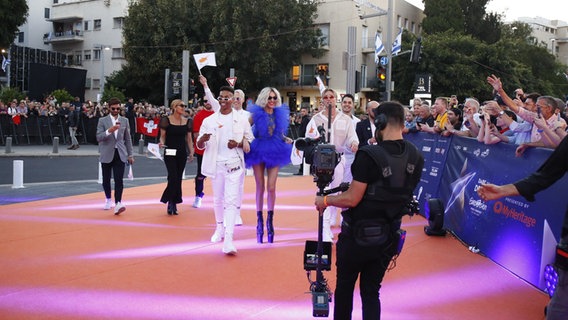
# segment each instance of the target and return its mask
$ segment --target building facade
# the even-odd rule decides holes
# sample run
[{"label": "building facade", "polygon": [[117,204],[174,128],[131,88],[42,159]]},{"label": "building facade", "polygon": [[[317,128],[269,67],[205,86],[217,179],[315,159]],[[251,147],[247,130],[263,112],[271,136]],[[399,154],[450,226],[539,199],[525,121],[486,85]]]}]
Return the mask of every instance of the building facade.
[{"label": "building facade", "polygon": [[521,17],[518,21],[529,24],[532,29],[532,35],[536,40],[536,44],[545,46],[552,54],[556,56],[557,60],[563,64],[568,65],[568,23],[560,20],[550,20],[539,17],[534,18],[528,17]]},{"label": "building facade", "polygon": [[[10,77],[10,85],[19,87],[25,91],[26,87],[25,71],[20,74],[19,70],[25,69],[25,63],[33,61],[32,56],[36,56],[56,54],[65,56],[64,66],[87,70],[85,85],[85,99],[97,101],[103,89],[105,78],[115,71],[120,70],[125,62],[122,46],[122,26],[127,13],[129,0],[34,0],[28,1],[29,15],[26,23],[19,28],[19,32],[14,42],[16,46],[23,48],[31,55],[16,59],[11,59],[13,65],[11,70],[14,74]],[[23,65],[17,67],[13,64]]]}]

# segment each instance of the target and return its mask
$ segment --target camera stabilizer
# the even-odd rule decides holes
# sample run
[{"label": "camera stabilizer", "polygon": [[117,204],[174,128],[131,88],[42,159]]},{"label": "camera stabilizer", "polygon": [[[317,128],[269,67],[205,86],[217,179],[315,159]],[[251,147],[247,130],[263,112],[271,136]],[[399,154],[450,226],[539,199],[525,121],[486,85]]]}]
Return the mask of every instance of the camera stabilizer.
[{"label": "camera stabilizer", "polygon": [[[314,245],[313,241],[306,241],[306,250],[304,254],[304,267],[307,272],[308,281],[310,282],[310,292],[312,296],[313,317],[329,317],[329,304],[332,300],[332,293],[323,274],[323,270],[331,270],[331,242],[323,242],[323,215],[324,209],[318,209],[318,240],[316,244],[316,249],[315,256],[313,253]],[[343,183],[339,186],[328,190],[324,190],[325,186],[320,187],[316,195],[322,196],[345,191],[349,188],[349,183]],[[316,270],[316,281],[311,280],[311,270]]]}]

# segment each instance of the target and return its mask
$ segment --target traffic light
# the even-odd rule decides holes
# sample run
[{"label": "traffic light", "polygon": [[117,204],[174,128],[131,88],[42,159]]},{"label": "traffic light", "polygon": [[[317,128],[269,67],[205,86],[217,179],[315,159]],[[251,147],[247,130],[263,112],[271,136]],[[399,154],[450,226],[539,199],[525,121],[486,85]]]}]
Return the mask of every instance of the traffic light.
[{"label": "traffic light", "polygon": [[414,43],[411,51],[410,62],[413,63],[419,63],[420,59],[421,49],[421,39],[419,36]]},{"label": "traffic light", "polygon": [[381,66],[377,67],[377,88],[379,93],[380,101],[386,101],[386,69],[384,66]]},{"label": "traffic light", "polygon": [[381,66],[377,67],[377,77],[379,80],[384,82],[386,79],[386,68],[384,66]]}]

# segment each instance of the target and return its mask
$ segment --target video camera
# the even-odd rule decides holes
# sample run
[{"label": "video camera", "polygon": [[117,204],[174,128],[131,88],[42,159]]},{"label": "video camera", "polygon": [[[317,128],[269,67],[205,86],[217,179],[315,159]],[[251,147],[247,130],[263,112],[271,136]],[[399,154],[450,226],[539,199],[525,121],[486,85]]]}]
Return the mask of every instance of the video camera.
[{"label": "video camera", "polygon": [[310,165],[310,174],[314,177],[314,181],[318,183],[318,187],[325,187],[332,181],[335,168],[340,161],[340,155],[337,153],[334,145],[325,143],[325,130],[322,126],[318,126],[318,132],[320,133],[320,137],[316,139],[306,138],[296,140],[295,147],[299,150],[304,152],[304,158],[306,163]]}]

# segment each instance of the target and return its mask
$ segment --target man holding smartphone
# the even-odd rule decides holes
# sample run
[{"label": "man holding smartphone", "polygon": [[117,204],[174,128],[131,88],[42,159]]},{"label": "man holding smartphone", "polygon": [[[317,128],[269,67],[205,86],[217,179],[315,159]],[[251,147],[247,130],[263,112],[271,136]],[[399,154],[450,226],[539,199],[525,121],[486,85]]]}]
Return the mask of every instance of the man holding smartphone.
[{"label": "man holding smartphone", "polygon": [[115,205],[114,214],[118,215],[126,210],[125,206],[122,204],[123,180],[126,161],[130,164],[134,164],[132,141],[128,119],[120,115],[121,104],[119,99],[115,98],[111,98],[108,103],[110,112],[109,116],[100,118],[98,122],[96,137],[99,144],[100,161],[102,170],[102,184],[106,199],[104,209],[108,211],[111,207],[111,174],[112,172],[115,184]]}]

